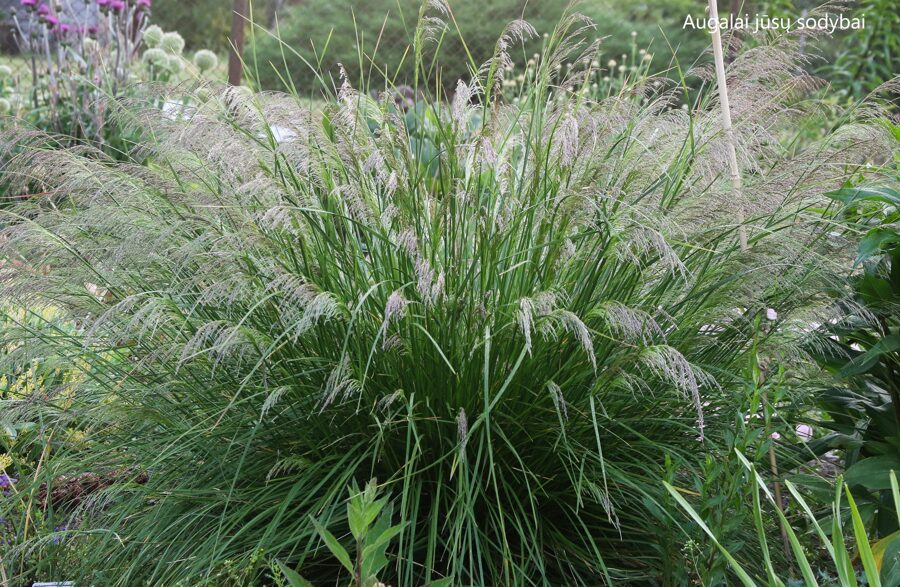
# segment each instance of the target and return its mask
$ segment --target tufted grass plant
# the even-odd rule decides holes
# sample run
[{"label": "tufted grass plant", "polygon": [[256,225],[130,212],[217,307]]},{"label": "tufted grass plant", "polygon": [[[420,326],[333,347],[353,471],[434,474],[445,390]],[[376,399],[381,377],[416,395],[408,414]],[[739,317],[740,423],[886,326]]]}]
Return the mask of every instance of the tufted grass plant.
[{"label": "tufted grass plant", "polygon": [[[186,88],[161,88],[158,101],[126,104],[116,115],[142,135],[131,162],[117,163],[90,148],[48,150],[45,136],[21,131],[5,140],[25,147],[11,165],[13,180],[47,187],[6,215],[13,221],[3,232],[4,294],[23,304],[52,303],[78,324],[77,332],[58,332],[50,324],[29,330],[31,347],[68,358],[84,372],[73,397],[41,425],[84,430],[88,448],[52,447],[38,473],[20,481],[3,512],[44,509],[76,556],[50,574],[80,585],[262,585],[274,559],[317,584],[333,583],[342,571],[315,531],[318,523],[349,547],[345,488],[375,478],[392,501],[393,524],[403,528],[387,550],[386,584],[418,585],[449,578],[453,584],[616,584],[657,580],[682,539],[661,483],[667,454],[681,475],[691,475],[719,445],[735,417],[756,318],[773,307],[779,314],[761,343],[785,361],[802,361],[803,321],[830,316],[833,290],[840,288],[815,208],[852,167],[877,150],[883,128],[863,120],[788,158],[771,133],[803,113],[798,97],[809,80],[791,62],[790,48],[765,45],[733,63],[737,147],[746,172],[744,202],[729,193],[718,111],[710,93],[692,97],[692,111],[681,111],[682,83],[666,81],[642,103],[617,97],[595,102],[580,79],[560,77],[562,61],[596,48],[579,44],[582,19],[569,15],[550,37],[534,81],[513,106],[501,99],[502,78],[516,42],[534,33],[527,23],[513,22],[498,42],[494,58],[458,84],[454,97],[426,97],[408,113],[398,109],[387,83],[383,100],[355,91],[348,79],[322,111],[312,111],[295,96],[203,87],[203,98],[181,111],[161,111],[153,104],[184,101]],[[41,490],[86,471],[117,479],[91,492],[41,501]],[[22,561],[46,546],[46,539],[21,532],[2,556],[7,576],[28,576]],[[417,30],[416,68],[432,29],[452,20],[444,4],[433,2]],[[56,405],[52,388],[17,407],[23,417]],[[739,205],[747,211],[750,250],[739,249],[734,218]]]}]

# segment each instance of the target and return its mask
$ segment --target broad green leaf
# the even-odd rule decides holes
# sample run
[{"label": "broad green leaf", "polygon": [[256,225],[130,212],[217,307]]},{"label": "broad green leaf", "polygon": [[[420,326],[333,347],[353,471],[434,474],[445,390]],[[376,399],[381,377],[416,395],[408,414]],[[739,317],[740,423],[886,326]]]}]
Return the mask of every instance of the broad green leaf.
[{"label": "broad green leaf", "polygon": [[873,201],[879,201],[900,207],[900,192],[889,187],[877,187],[861,188],[850,187],[826,193],[827,197],[849,204],[860,200]]},{"label": "broad green leaf", "polygon": [[364,513],[358,505],[352,501],[347,506],[348,525],[355,540],[362,540],[368,527],[368,523],[366,522]]},{"label": "broad green leaf", "polygon": [[898,526],[900,526],[900,487],[898,487],[898,482],[895,469],[890,472],[890,481],[892,493],[894,504],[894,508],[897,515],[898,520]]},{"label": "broad green leaf", "polygon": [[879,561],[880,569],[880,577],[882,584],[886,587],[894,587],[900,585],[900,538],[895,533],[892,541],[886,545]]},{"label": "broad green leaf", "polygon": [[402,525],[399,525],[389,528],[385,531],[375,540],[372,543],[365,546],[363,552],[363,560],[372,555],[378,549],[388,544],[391,539],[392,539],[402,531],[406,524]]},{"label": "broad green leaf", "polygon": [[876,566],[880,573],[883,568],[884,557],[889,548],[892,547],[895,541],[900,541],[900,529],[874,543],[871,547]]},{"label": "broad green leaf", "polygon": [[845,472],[844,477],[847,484],[861,486],[869,490],[886,490],[891,489],[890,474],[892,470],[900,470],[900,455],[885,455],[881,456],[864,458],[853,465]]},{"label": "broad green leaf", "polygon": [[390,523],[393,513],[393,509],[391,504],[386,504],[387,506],[374,525],[370,527],[366,535],[366,545],[363,549],[361,567],[362,573],[366,576],[377,576],[383,568],[387,567],[388,561],[385,553],[390,537],[386,540],[381,540],[385,533],[391,530]]},{"label": "broad green leaf", "polygon": [[291,587],[313,587],[311,583],[279,560],[275,560],[281,572],[285,577]]},{"label": "broad green leaf", "polygon": [[860,241],[856,263],[858,263],[874,255],[879,254],[886,245],[900,243],[900,235],[897,231],[884,228],[877,228],[872,230]]},{"label": "broad green leaf", "polygon": [[900,351],[900,336],[896,335],[889,335],[882,338],[864,353],[855,357],[844,366],[841,370],[841,374],[845,377],[859,375],[869,371],[879,360],[883,355],[893,353]]},{"label": "broad green leaf", "polygon": [[332,534],[314,518],[309,517],[328,548],[344,567],[351,573],[355,570],[349,554]]}]

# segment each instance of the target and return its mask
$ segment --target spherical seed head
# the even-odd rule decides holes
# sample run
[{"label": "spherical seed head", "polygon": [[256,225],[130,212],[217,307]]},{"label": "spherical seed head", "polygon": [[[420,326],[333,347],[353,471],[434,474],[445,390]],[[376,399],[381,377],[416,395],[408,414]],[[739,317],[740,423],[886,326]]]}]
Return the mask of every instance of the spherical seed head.
[{"label": "spherical seed head", "polygon": [[169,58],[165,51],[159,48],[150,48],[145,51],[142,57],[143,62],[146,64],[156,66],[166,66]]},{"label": "spherical seed head", "polygon": [[11,67],[7,65],[0,65],[0,81],[8,79],[12,77],[13,71]]},{"label": "spherical seed head", "polygon": [[209,50],[204,49],[196,52],[193,59],[194,65],[202,72],[206,72],[215,69],[218,65],[218,58],[216,54]]},{"label": "spherical seed head", "polygon": [[176,32],[168,32],[163,34],[160,43],[160,48],[174,55],[179,55],[184,51],[185,42],[182,36]]},{"label": "spherical seed head", "polygon": [[184,62],[182,58],[178,55],[171,55],[168,59],[166,67],[172,74],[178,74],[182,72],[184,67]]},{"label": "spherical seed head", "polygon": [[0,114],[8,114],[12,110],[12,106],[9,100],[5,98],[0,98]]},{"label": "spherical seed head", "polygon": [[157,25],[151,25],[144,31],[143,38],[144,42],[148,47],[155,48],[159,46],[162,40],[164,34],[162,29]]}]

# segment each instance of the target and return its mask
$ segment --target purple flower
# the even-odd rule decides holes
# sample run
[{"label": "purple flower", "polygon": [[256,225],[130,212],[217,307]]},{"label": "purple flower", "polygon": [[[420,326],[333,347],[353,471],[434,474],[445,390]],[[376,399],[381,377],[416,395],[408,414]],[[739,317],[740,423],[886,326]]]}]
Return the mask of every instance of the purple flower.
[{"label": "purple flower", "polygon": [[117,12],[122,12],[125,8],[125,4],[124,0],[111,0],[110,5],[113,10]]},{"label": "purple flower", "polygon": [[51,14],[44,15],[44,19],[49,28],[53,28],[57,26],[60,22],[58,18]]},{"label": "purple flower", "polygon": [[50,13],[50,9],[48,5],[46,4],[42,4],[38,7],[37,11],[38,15],[43,16],[44,16]]},{"label": "purple flower", "polygon": [[152,0],[137,0],[137,6],[141,8],[150,8],[152,4]]},{"label": "purple flower", "polygon": [[21,0],[20,2],[21,6],[22,6],[29,10],[29,11],[34,9],[37,4],[38,0]]},{"label": "purple flower", "polygon": [[64,540],[64,535],[60,535],[68,531],[68,526],[64,524],[54,528],[54,533],[58,534],[52,538],[52,543],[56,545],[60,544]]}]

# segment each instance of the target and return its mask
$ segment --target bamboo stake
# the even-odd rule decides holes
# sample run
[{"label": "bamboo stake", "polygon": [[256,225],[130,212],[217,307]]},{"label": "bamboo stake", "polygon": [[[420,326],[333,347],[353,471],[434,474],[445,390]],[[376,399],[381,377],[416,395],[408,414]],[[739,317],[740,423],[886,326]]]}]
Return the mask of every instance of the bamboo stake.
[{"label": "bamboo stake", "polygon": [[721,33],[718,23],[719,18],[716,0],[709,0],[709,16],[712,23],[712,41],[723,125],[726,137],[732,189],[739,202],[737,215],[738,233],[741,250],[745,252],[748,248],[748,241],[746,228],[744,224],[745,220],[744,206],[741,200],[742,194],[742,182],[737,160],[724,63]]}]

